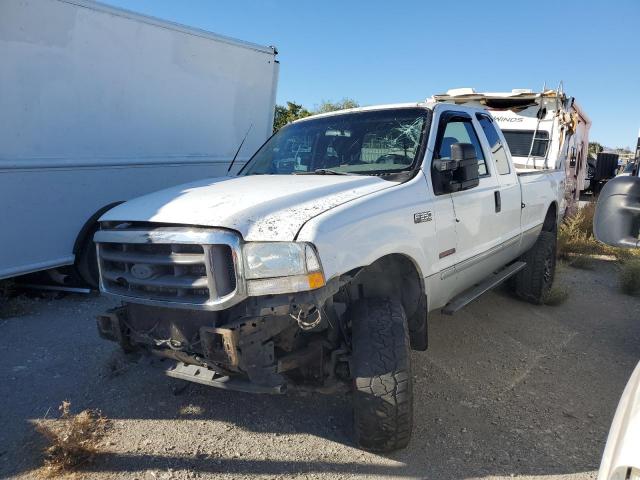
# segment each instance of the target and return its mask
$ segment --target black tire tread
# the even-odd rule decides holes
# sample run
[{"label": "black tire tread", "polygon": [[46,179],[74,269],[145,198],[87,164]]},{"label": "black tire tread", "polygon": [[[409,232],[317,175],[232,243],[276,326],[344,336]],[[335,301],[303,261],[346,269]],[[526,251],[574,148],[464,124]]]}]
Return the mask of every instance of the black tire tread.
[{"label": "black tire tread", "polygon": [[521,257],[522,261],[526,262],[527,266],[515,275],[511,283],[512,289],[519,298],[534,304],[543,304],[553,282],[553,274],[550,282],[546,282],[544,278],[545,268],[545,261],[549,255],[553,258],[554,265],[553,269],[555,273],[555,266],[557,235],[556,232],[542,231],[533,247]]},{"label": "black tire tread", "polygon": [[87,233],[84,239],[79,252],[76,257],[75,268],[80,278],[90,287],[97,290],[99,286],[99,272],[97,262],[97,255],[95,243],[93,241],[94,235],[99,228],[97,224]]},{"label": "black tire tread", "polygon": [[412,380],[410,362],[409,334],[405,312],[400,302],[374,298],[357,301],[352,308],[352,329],[354,396],[354,414],[356,441],[361,447],[371,451],[386,452],[406,447],[410,440],[413,420]]}]

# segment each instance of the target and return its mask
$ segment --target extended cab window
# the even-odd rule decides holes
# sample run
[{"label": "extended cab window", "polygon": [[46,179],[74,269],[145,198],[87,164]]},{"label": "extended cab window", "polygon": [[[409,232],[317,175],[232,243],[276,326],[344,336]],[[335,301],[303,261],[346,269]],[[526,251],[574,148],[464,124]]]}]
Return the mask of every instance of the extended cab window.
[{"label": "extended cab window", "polygon": [[495,127],[491,118],[486,115],[478,114],[477,118],[481,126],[490,146],[492,156],[495,162],[498,174],[503,175],[510,173],[510,167],[508,157],[499,135]]},{"label": "extended cab window", "polygon": [[446,159],[451,157],[451,145],[458,143],[469,143],[473,145],[475,149],[478,162],[479,174],[481,177],[489,174],[480,143],[470,119],[457,117],[454,117],[441,127],[438,137],[436,149],[437,158],[442,159]]}]

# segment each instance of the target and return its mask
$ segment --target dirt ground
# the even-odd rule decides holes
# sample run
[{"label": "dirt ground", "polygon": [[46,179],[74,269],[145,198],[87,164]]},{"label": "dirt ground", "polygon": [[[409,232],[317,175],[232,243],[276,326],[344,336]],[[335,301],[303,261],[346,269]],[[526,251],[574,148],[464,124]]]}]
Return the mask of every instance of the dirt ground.
[{"label": "dirt ground", "polygon": [[570,298],[559,307],[534,306],[511,299],[505,289],[490,293],[451,318],[432,314],[429,327],[430,350],[412,354],[415,379],[415,429],[409,448],[389,455],[376,455],[359,450],[352,444],[350,403],[347,396],[294,395],[266,396],[223,391],[193,384],[178,394],[173,388],[183,384],[162,376],[158,360],[125,358],[114,344],[98,339],[93,316],[111,304],[107,299],[93,296],[70,296],[57,300],[31,300],[26,303],[27,314],[0,321],[0,351],[4,366],[0,371],[0,478],[33,478],[40,461],[41,442],[31,423],[33,419],[54,416],[62,400],[71,400],[73,411],[96,407],[114,422],[111,431],[101,444],[97,459],[76,474],[75,478],[116,479],[247,478],[521,478],[576,479],[595,478],[610,423],[625,384],[640,355],[640,299],[617,293],[615,264],[599,263],[593,271],[563,268],[558,280],[570,287]]}]

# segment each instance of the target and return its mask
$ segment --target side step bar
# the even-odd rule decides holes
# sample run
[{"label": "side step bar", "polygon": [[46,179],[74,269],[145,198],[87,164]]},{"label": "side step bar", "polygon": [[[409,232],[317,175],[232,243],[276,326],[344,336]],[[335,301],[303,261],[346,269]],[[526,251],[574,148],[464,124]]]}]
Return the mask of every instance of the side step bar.
[{"label": "side step bar", "polygon": [[456,312],[475,300],[483,294],[499,285],[512,276],[521,270],[526,267],[526,262],[518,261],[492,274],[480,283],[461,293],[452,299],[441,311],[443,314],[452,315]]},{"label": "side step bar", "polygon": [[286,389],[286,385],[278,385],[273,387],[257,385],[245,380],[221,375],[205,367],[179,362],[165,371],[165,374],[170,377],[214,387],[223,389],[239,391],[250,393],[259,393],[280,394],[284,393]]}]

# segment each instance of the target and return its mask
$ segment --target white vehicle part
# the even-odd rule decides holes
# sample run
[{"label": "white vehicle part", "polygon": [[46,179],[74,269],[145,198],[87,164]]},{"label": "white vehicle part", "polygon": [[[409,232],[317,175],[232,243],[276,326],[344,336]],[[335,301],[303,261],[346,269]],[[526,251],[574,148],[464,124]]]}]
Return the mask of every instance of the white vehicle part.
[{"label": "white vehicle part", "polygon": [[[532,246],[541,231],[549,207],[562,197],[560,187],[564,174],[559,171],[540,171],[498,182],[486,179],[492,189],[485,191],[482,206],[461,197],[473,198],[475,188],[455,193],[469,209],[463,219],[457,219],[453,194],[434,195],[430,168],[440,112],[448,108],[472,117],[485,111],[467,107],[439,104],[434,107],[434,116],[421,172],[403,183],[372,176],[308,175],[262,175],[223,179],[211,179],[170,189],[131,201],[105,214],[101,220],[131,222],[148,222],[229,229],[239,232],[245,242],[261,241],[304,242],[314,245],[319,256],[326,281],[371,264],[390,255],[408,258],[423,281],[430,310],[444,306],[450,299],[499,267],[506,265]],[[501,211],[495,211],[494,190],[505,191],[505,200],[511,203]],[[488,238],[482,249],[475,249],[474,234]],[[497,172],[490,151],[485,151],[490,171]],[[464,242],[459,239],[465,228],[470,229]],[[518,198],[518,186],[519,181],[523,201]],[[290,285],[277,285],[279,289],[291,289]]]},{"label": "white vehicle part", "polygon": [[[640,479],[640,362],[632,374],[624,390],[616,411],[607,440],[597,480],[615,480]],[[627,475],[631,470],[631,476]]]},{"label": "white vehicle part", "polygon": [[84,242],[84,226],[100,211],[112,205],[166,187],[208,177],[225,175],[229,164],[247,130],[251,128],[233,169],[240,167],[271,134],[279,66],[274,48],[261,46],[85,0],[0,0],[0,231],[0,279],[75,262],[76,242]]},{"label": "white vehicle part", "polygon": [[[471,88],[449,90],[446,94],[434,95],[431,100],[437,102],[446,102],[486,108],[504,132],[519,134],[524,138],[530,137],[525,150],[513,148],[511,153],[513,162],[520,173],[545,169],[559,169],[565,173],[564,194],[570,203],[578,200],[579,193],[588,186],[587,174],[588,142],[591,121],[573,97],[568,97],[559,86],[559,90],[545,90],[537,93],[527,89],[514,89],[510,92],[477,92]],[[535,136],[545,152],[541,155],[536,155]],[[500,101],[500,105],[492,102]]]},{"label": "white vehicle part", "polygon": [[228,228],[240,232],[245,241],[292,241],[303,224],[315,216],[329,209],[367,194],[392,187],[398,184],[370,176],[302,175],[256,175],[227,178],[206,179],[156,192],[133,200],[111,210],[101,217],[101,221],[138,221]]},{"label": "white vehicle part", "polygon": [[402,254],[413,260],[415,264],[422,266],[430,265],[429,270],[421,273],[425,276],[439,268],[438,264],[430,262],[437,253],[433,247],[436,229],[435,221],[415,223],[414,213],[431,211],[432,205],[428,195],[428,187],[422,174],[417,176],[400,186],[376,192],[328,210],[324,213],[311,219],[303,226],[296,240],[313,243],[318,251],[327,280],[358,267],[365,266],[390,253]]},{"label": "white vehicle part", "polygon": [[[565,175],[563,171],[555,170],[545,172],[532,172],[518,175],[522,191],[522,203],[524,204],[521,221],[522,225],[522,231],[525,233],[541,225],[541,214],[543,222],[548,207],[551,199],[559,203],[556,213],[557,217],[556,224],[563,216],[566,208],[566,204],[564,196]],[[531,242],[532,246],[537,236],[537,232],[533,232],[535,235]]]},{"label": "white vehicle part", "polygon": [[125,300],[134,299],[140,303],[209,310],[221,310],[236,304],[246,297],[307,291],[322,287],[325,283],[319,259],[312,245],[298,242],[242,242],[237,233],[219,229],[173,228],[147,230],[120,228],[104,229],[97,232],[94,238],[97,244],[101,279],[101,291]]},{"label": "white vehicle part", "polygon": [[[499,236],[506,237],[489,248],[475,254],[473,248],[456,255],[460,248],[458,229],[469,228],[463,221],[457,222],[452,195],[434,195],[430,180],[430,156],[433,151],[439,117],[434,113],[422,174],[395,188],[380,191],[341,205],[311,219],[302,228],[296,239],[313,243],[318,250],[327,280],[355,268],[366,266],[387,255],[397,254],[409,258],[425,281],[429,311],[441,307],[453,296],[468,287],[472,280],[486,277],[494,265],[504,266],[532,246],[540,232],[549,206],[562,198],[559,185],[564,177],[561,171],[542,171],[505,180],[504,185],[509,191],[505,198],[517,203],[510,213],[510,224],[505,226],[506,218],[495,213],[492,190],[489,206],[469,205],[484,222],[475,224],[472,234],[489,231],[495,234],[496,225],[500,223]],[[450,108],[475,115],[479,110],[461,106],[436,105],[436,110]],[[475,188],[454,194],[473,196]],[[518,196],[521,187],[524,206]]]}]

